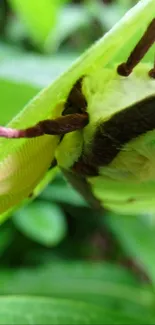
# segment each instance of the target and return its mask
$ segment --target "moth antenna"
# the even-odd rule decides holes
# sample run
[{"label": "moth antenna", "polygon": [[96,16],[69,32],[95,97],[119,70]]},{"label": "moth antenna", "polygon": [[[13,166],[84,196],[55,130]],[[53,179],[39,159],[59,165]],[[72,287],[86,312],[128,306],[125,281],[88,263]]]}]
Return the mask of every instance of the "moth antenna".
[{"label": "moth antenna", "polygon": [[134,68],[142,59],[145,55],[149,49],[153,44],[155,41],[155,19],[153,19],[149,25],[147,29],[135,47],[128,58],[127,61],[119,65],[117,69],[118,74],[122,76],[129,76]]},{"label": "moth antenna", "polygon": [[9,128],[4,127],[0,127],[0,137],[11,138],[32,138],[44,135],[46,134],[51,135],[63,135],[70,132],[80,129],[84,128],[88,123],[88,114],[86,113],[80,114],[74,113],[76,114],[71,114],[63,116],[60,117],[52,120],[49,119],[41,121],[34,126],[26,129],[20,130]]},{"label": "moth antenna", "polygon": [[155,56],[154,58],[154,64],[153,68],[149,71],[149,76],[154,79],[155,79]]}]

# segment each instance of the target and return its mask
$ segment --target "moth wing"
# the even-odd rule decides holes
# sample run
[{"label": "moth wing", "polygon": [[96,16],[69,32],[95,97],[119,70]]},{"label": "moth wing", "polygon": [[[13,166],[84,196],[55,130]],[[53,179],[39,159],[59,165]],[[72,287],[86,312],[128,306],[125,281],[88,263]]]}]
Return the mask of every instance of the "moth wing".
[{"label": "moth wing", "polygon": [[[18,148],[17,150],[10,154],[1,162],[0,167],[0,212],[1,214],[12,208],[30,195],[38,184],[42,179],[50,166],[54,158],[55,150],[59,142],[59,136],[47,136],[49,135],[38,138],[30,139],[25,139]],[[9,139],[8,141],[18,141],[17,139],[15,140]]]}]

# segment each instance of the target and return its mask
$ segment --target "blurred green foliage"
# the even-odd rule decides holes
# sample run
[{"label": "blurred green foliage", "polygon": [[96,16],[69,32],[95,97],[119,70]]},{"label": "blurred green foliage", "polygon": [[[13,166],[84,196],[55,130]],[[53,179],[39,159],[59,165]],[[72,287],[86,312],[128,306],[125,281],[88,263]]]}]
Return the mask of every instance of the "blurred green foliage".
[{"label": "blurred green foliage", "polygon": [[[155,313],[154,309],[155,301],[154,287],[155,277],[155,255],[154,251],[155,239],[155,227],[154,220],[149,216],[136,218],[108,215],[98,216],[96,212],[91,210],[81,196],[67,184],[60,172],[54,181],[33,202],[12,214],[12,218],[3,224],[0,229],[0,324],[129,324],[155,324]],[[128,9],[138,1],[128,0],[83,1],[49,0],[40,1],[16,0],[0,0],[0,87],[1,101],[0,124],[5,125],[41,89],[54,79],[68,67],[79,54],[108,30],[119,20]]]}]

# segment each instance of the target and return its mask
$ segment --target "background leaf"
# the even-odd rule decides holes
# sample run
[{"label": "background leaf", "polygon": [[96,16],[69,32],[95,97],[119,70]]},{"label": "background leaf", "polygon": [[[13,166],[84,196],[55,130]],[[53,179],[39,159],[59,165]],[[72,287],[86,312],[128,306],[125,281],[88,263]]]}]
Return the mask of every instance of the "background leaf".
[{"label": "background leaf", "polygon": [[46,39],[51,31],[55,27],[58,17],[59,10],[62,3],[60,0],[55,0],[54,2],[49,0],[40,0],[39,2],[36,0],[33,1],[29,0],[22,0],[24,1],[18,0],[9,0],[11,5],[14,9],[20,16],[27,27],[31,37],[32,37],[33,41],[37,43],[39,46],[43,46]]},{"label": "background leaf", "polygon": [[153,283],[155,282],[155,254],[154,250],[155,244],[155,227],[146,221],[147,216],[145,218],[134,216],[124,216],[118,215],[112,214],[114,215],[108,215],[107,219],[108,223],[115,233],[118,239],[126,250],[128,254],[136,259],[137,264],[140,264],[142,268],[146,271]]},{"label": "background leaf", "polygon": [[30,205],[21,209],[15,213],[13,219],[18,229],[31,238],[36,241],[47,246],[59,244],[57,243],[62,240],[66,233],[66,225],[63,212],[60,207],[55,204],[43,203],[32,202]]},{"label": "background leaf", "polygon": [[0,324],[27,324],[50,324],[48,325],[57,324],[111,324],[124,324],[124,322],[127,324],[147,324],[153,324],[153,319],[151,315],[147,317],[141,317],[139,320],[136,316],[134,318],[126,313],[122,313],[116,312],[110,310],[104,310],[104,308],[100,308],[91,304],[86,304],[84,303],[67,301],[59,299],[44,298],[12,297],[0,297]]},{"label": "background leaf", "polygon": [[68,301],[45,298],[39,298],[17,297],[0,297],[0,324],[35,324],[50,324],[88,324],[102,324],[104,319],[104,314],[101,308],[91,305],[87,304]]}]

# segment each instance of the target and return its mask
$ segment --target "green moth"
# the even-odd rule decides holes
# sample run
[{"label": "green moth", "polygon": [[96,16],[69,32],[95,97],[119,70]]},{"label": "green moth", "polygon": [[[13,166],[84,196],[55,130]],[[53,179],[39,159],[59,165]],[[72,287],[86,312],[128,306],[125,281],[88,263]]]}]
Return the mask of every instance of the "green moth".
[{"label": "green moth", "polygon": [[[0,213],[4,212],[17,204],[26,197],[30,196],[34,189],[50,166],[58,165],[72,185],[78,189],[94,208],[103,208],[121,213],[138,213],[151,212],[155,210],[155,68],[140,62],[148,50],[155,41],[155,19],[153,19],[144,34],[128,57],[126,62],[108,69],[104,68],[80,77],[70,90],[65,102],[60,102],[52,112],[52,118],[41,121],[35,125],[22,130],[0,127],[0,136],[8,138],[18,138],[31,138],[29,145],[32,149],[30,158],[25,153],[24,143],[18,151],[7,157],[0,167]],[[37,149],[36,140],[38,136],[42,138],[39,149]],[[44,162],[39,165],[39,160]]]}]

